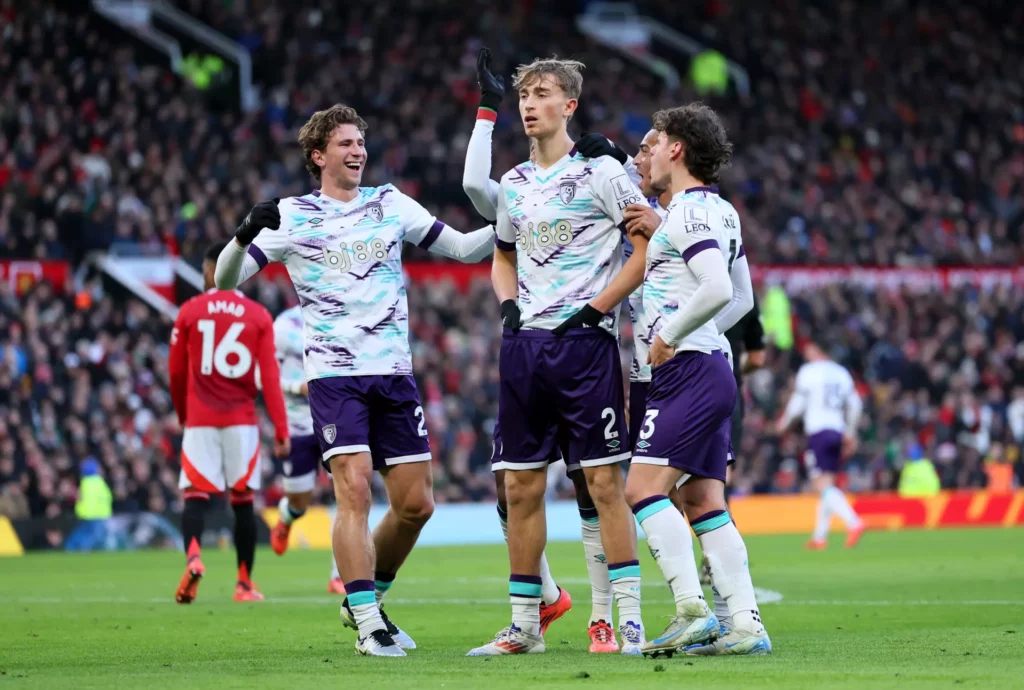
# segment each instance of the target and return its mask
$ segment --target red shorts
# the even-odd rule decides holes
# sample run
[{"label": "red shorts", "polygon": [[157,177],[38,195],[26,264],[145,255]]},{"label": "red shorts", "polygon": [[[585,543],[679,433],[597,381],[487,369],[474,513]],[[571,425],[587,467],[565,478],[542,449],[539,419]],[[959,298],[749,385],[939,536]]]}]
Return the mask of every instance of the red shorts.
[{"label": "red shorts", "polygon": [[236,491],[260,488],[260,447],[258,426],[253,425],[241,425],[221,428],[215,427],[189,427],[184,430],[182,445],[180,488],[192,487],[198,490],[209,492],[222,492],[229,488]]}]

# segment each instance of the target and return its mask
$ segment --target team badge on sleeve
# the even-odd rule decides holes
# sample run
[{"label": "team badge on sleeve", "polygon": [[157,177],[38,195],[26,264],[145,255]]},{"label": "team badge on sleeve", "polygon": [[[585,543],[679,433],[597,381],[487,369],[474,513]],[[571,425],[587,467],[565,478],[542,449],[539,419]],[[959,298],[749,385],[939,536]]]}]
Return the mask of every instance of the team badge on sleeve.
[{"label": "team badge on sleeve", "polygon": [[323,427],[322,431],[325,441],[329,444],[333,443],[336,438],[336,424],[328,424]]}]

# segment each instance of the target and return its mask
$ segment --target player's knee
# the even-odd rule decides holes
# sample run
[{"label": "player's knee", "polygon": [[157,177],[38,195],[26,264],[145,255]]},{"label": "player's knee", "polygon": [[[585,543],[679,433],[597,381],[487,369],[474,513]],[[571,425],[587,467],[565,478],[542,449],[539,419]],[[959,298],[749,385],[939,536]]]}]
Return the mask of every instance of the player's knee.
[{"label": "player's knee", "polygon": [[403,522],[420,528],[424,526],[434,513],[434,502],[430,491],[426,490],[407,500],[399,507],[398,514],[399,518]]},{"label": "player's knee", "polygon": [[538,498],[542,499],[546,485],[545,480],[547,475],[527,470],[522,471],[515,471],[507,473],[505,479],[505,496],[507,506],[516,506],[536,502]]},{"label": "player's knee", "polygon": [[367,463],[337,461],[331,463],[331,470],[339,511],[347,510],[356,512],[365,513],[369,511],[372,501],[371,483],[372,479],[372,467]]},{"label": "player's knee", "polygon": [[627,480],[625,488],[625,495],[627,503],[631,507],[643,500],[651,496],[654,492],[650,491],[642,482],[633,480],[631,475]]},{"label": "player's knee", "polygon": [[608,504],[622,499],[622,476],[617,465],[593,467],[586,479],[590,497],[595,504]]},{"label": "player's knee", "polygon": [[692,519],[716,510],[726,510],[727,506],[724,499],[724,485],[719,482],[705,481],[696,483],[692,486],[688,484],[683,486],[680,492],[683,511],[688,517]]}]

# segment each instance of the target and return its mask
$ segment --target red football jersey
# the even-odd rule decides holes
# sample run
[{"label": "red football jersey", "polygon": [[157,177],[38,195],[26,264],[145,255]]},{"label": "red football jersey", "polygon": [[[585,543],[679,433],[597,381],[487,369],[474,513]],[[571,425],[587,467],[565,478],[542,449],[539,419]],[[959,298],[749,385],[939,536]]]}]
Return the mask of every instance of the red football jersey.
[{"label": "red football jersey", "polygon": [[185,427],[224,427],[257,423],[255,401],[261,382],[268,412],[275,426],[275,435],[279,440],[289,437],[278,364],[275,353],[272,317],[266,308],[236,291],[212,289],[189,300],[181,306],[171,337],[169,360],[172,399],[180,421]]}]

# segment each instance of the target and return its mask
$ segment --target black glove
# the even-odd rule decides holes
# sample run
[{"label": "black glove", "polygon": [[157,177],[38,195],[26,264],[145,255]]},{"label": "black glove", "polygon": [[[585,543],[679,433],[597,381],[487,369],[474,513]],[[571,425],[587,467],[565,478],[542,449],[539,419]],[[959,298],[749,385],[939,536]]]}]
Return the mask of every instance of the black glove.
[{"label": "black glove", "polygon": [[605,315],[593,307],[589,303],[567,319],[553,330],[554,335],[562,335],[571,329],[575,329],[587,327],[594,327],[598,326]]},{"label": "black glove", "polygon": [[515,300],[509,299],[501,303],[501,318],[503,327],[510,329],[515,333],[519,331],[522,325],[521,320],[521,313]]},{"label": "black glove", "polygon": [[269,199],[255,205],[236,230],[235,237],[242,246],[251,244],[260,231],[265,228],[276,230],[280,228],[281,220],[279,208],[279,198]]},{"label": "black glove", "polygon": [[627,161],[628,157],[625,151],[618,147],[606,137],[598,133],[585,133],[575,143],[577,151],[589,158],[598,158],[604,156],[610,156],[617,160],[624,165]]},{"label": "black glove", "polygon": [[479,50],[477,61],[477,72],[478,82],[481,94],[479,106],[497,112],[505,92],[505,83],[502,76],[493,74],[491,70],[491,55],[488,48],[484,47]]}]

